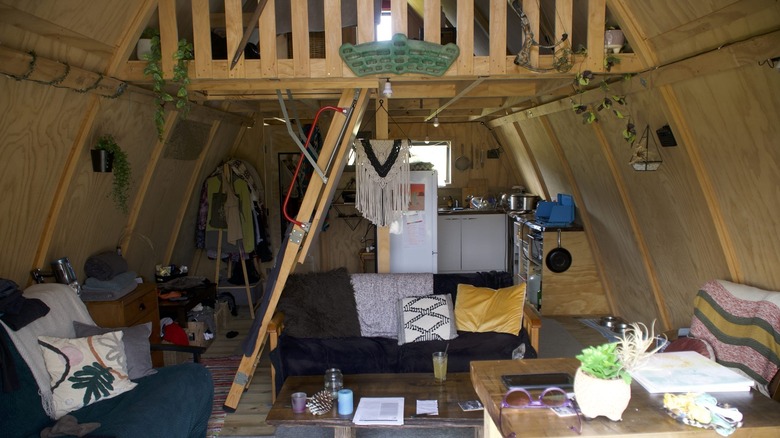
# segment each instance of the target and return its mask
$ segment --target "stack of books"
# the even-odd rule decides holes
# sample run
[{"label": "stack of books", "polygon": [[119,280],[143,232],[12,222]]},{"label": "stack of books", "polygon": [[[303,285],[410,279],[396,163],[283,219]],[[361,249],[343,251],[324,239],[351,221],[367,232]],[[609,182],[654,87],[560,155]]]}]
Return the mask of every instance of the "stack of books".
[{"label": "stack of books", "polygon": [[686,351],[654,354],[641,368],[630,373],[633,378],[651,393],[700,392],[732,392],[749,391],[754,385],[754,381],[695,352]]}]

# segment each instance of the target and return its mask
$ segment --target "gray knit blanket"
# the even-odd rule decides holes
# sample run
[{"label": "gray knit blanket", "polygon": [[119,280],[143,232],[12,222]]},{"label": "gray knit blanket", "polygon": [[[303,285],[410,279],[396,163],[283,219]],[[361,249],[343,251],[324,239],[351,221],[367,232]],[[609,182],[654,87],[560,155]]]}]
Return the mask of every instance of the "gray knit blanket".
[{"label": "gray knit blanket", "polygon": [[367,273],[369,274],[351,274],[351,280],[354,291],[362,337],[383,337],[397,339],[398,335],[398,315],[400,308],[399,302],[401,298],[433,294],[433,273],[387,274]]}]

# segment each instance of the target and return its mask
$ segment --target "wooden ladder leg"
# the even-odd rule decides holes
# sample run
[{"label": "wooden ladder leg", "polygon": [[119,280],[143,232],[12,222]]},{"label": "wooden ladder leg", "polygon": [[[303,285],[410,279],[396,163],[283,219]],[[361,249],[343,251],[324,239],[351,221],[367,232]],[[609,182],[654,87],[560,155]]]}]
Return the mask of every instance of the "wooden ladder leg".
[{"label": "wooden ladder leg", "polygon": [[[356,135],[368,102],[369,90],[344,90],[338,105],[343,108],[353,106],[352,116],[346,119],[336,116],[332,119],[330,127],[323,143],[318,164],[321,168],[325,168],[332,155],[335,159],[329,172],[327,185],[320,178],[313,178],[307,189],[297,217],[300,222],[307,222],[314,218],[308,231],[297,225],[293,228],[289,238],[283,243],[277,256],[278,271],[275,278],[269,278],[268,283],[274,285],[267,298],[263,296],[263,306],[257,317],[263,316],[258,329],[257,341],[250,356],[243,356],[232,385],[224,404],[224,408],[229,411],[234,411],[254,371],[268,334],[268,326],[288,277],[293,271],[298,257],[305,258],[305,254],[298,254],[303,246],[307,252],[313,238],[317,236],[323,214],[329,206],[334,194],[346,160],[347,152]],[[341,131],[345,133],[344,138],[339,139]]]},{"label": "wooden ladder leg", "polygon": [[249,283],[246,262],[244,258],[244,254],[242,249],[241,254],[241,264],[243,273],[244,285],[250,312],[250,316],[253,320],[255,317],[255,311],[253,299]]}]

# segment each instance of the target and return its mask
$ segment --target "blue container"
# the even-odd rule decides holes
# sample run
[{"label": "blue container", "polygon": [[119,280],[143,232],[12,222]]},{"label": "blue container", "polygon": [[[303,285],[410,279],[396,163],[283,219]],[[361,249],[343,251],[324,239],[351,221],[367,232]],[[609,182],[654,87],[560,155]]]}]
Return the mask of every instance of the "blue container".
[{"label": "blue container", "polygon": [[536,218],[538,222],[546,226],[565,226],[569,225],[574,221],[575,213],[575,209],[573,197],[567,194],[557,194],[557,202],[541,202],[537,205]]}]

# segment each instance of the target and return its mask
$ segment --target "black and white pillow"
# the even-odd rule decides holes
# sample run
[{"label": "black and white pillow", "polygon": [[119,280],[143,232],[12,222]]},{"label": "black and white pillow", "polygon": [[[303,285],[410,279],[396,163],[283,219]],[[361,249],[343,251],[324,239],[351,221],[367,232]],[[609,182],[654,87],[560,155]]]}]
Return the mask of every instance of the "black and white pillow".
[{"label": "black and white pillow", "polygon": [[399,300],[400,305],[398,343],[400,345],[411,342],[454,339],[457,335],[456,327],[453,320],[453,306],[450,294],[430,295],[418,297],[409,297]]}]

